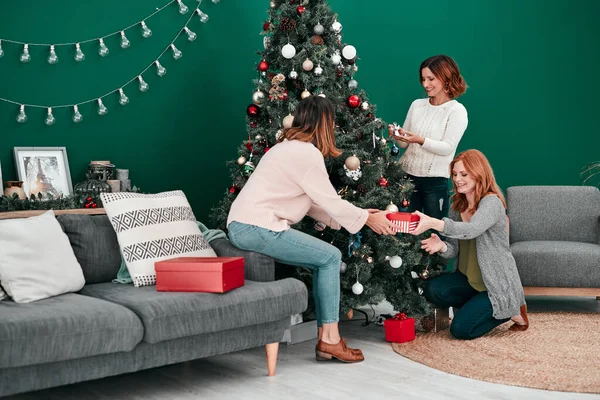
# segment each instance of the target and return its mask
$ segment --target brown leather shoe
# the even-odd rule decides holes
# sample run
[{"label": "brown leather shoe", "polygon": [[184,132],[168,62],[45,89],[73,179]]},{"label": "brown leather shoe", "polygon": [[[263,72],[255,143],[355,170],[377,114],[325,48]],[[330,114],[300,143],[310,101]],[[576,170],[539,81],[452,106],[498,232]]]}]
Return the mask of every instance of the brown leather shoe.
[{"label": "brown leather shoe", "polygon": [[321,340],[317,343],[316,352],[317,360],[321,361],[330,360],[334,358],[346,363],[352,363],[359,362],[364,360],[364,356],[360,350],[348,348],[345,339],[343,338],[335,345],[326,343]]},{"label": "brown leather shoe", "polygon": [[[360,349],[356,349],[350,348],[348,346],[348,348],[353,354],[358,355],[362,355],[362,351]],[[347,348],[347,340],[346,339],[342,337],[341,340],[342,341],[343,341]],[[319,352],[318,351],[318,345],[319,344],[315,345],[315,353]],[[317,359],[319,358],[317,355]]]},{"label": "brown leather shoe", "polygon": [[524,331],[528,329],[529,325],[529,323],[527,313],[527,308],[526,304],[525,304],[520,307],[520,314],[523,319],[525,323],[523,325],[515,323],[511,326],[510,325],[509,330],[514,331]]}]

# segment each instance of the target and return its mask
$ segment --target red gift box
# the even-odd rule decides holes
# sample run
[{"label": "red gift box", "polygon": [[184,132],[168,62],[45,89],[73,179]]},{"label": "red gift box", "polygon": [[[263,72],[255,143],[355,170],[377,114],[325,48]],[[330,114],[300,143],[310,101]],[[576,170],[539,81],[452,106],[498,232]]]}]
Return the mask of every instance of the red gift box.
[{"label": "red gift box", "polygon": [[420,216],[405,212],[393,212],[386,215],[389,220],[394,224],[398,226],[395,228],[395,232],[408,233],[416,228],[420,219]]},{"label": "red gift box", "polygon": [[415,338],[415,322],[414,318],[406,318],[404,314],[402,320],[398,313],[395,318],[386,319],[384,322],[385,335],[386,341],[391,342],[402,343],[414,340]]},{"label": "red gift box", "polygon": [[161,291],[184,292],[204,292],[223,293],[244,285],[244,257],[181,257],[172,259],[160,261],[155,263],[156,278],[156,290]]}]

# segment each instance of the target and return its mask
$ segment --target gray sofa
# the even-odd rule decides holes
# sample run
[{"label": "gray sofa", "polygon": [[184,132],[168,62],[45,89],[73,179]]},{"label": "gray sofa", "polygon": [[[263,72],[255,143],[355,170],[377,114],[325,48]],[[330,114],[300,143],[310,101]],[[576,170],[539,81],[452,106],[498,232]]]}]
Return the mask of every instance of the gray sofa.
[{"label": "gray sofa", "polygon": [[600,296],[600,190],[591,186],[515,186],[507,188],[507,206],[510,223],[510,246],[515,259],[526,294],[531,295],[553,295]]},{"label": "gray sofa", "polygon": [[276,360],[278,344],[290,323],[290,316],[304,311],[307,306],[307,290],[303,283],[295,279],[274,280],[275,269],[274,260],[262,255],[238,250],[225,239],[213,240],[211,245],[219,256],[245,256],[245,285],[226,294],[157,292],[154,286],[138,288],[128,285],[111,283],[119,268],[121,260],[115,233],[106,215],[58,215],[58,219],[69,239],[86,278],[86,286],[78,293],[66,294],[27,304],[18,304],[8,300],[0,301],[0,396],[41,389],[141,370],[266,345],[270,373]]}]

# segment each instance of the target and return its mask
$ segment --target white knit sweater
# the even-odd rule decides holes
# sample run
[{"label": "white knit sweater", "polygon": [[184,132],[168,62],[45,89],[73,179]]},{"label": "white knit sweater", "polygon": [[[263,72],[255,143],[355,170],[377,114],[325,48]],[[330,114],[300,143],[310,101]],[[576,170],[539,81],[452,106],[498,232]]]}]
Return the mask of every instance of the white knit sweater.
[{"label": "white knit sweater", "polygon": [[428,98],[415,100],[411,105],[402,128],[425,138],[424,145],[399,143],[402,148],[408,147],[400,159],[400,164],[405,172],[414,176],[425,177],[441,177],[450,178],[449,165],[455,155],[457,147],[468,125],[468,118],[466,108],[455,99],[438,106],[431,105]]}]

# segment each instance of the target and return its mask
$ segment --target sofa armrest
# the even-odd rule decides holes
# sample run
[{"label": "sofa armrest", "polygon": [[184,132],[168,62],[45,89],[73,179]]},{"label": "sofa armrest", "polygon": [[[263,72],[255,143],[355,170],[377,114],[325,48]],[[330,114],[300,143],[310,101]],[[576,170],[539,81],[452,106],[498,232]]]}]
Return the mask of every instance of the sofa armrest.
[{"label": "sofa armrest", "polygon": [[273,258],[259,253],[242,250],[237,248],[227,239],[215,239],[210,242],[210,244],[219,257],[245,257],[245,262],[244,269],[245,279],[262,282],[273,281],[275,280],[275,262]]}]

